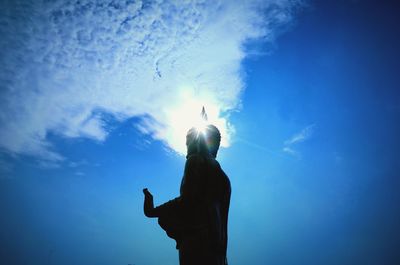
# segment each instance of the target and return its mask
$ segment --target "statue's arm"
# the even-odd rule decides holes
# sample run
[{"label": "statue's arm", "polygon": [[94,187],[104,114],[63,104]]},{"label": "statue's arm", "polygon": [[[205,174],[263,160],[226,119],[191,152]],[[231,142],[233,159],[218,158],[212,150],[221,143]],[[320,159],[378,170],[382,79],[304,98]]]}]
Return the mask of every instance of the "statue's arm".
[{"label": "statue's arm", "polygon": [[184,174],[181,185],[180,196],[156,207],[151,210],[151,217],[159,217],[167,215],[171,215],[171,213],[176,213],[184,211],[189,208],[195,203],[199,195],[200,176],[199,175],[199,164],[201,161],[198,156],[192,156],[187,159],[185,165]]}]

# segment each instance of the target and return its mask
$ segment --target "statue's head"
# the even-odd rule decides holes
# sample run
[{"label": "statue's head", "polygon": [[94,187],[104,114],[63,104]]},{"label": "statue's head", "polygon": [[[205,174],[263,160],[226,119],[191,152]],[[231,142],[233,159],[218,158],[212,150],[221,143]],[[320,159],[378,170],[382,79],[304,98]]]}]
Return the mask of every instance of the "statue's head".
[{"label": "statue's head", "polygon": [[189,130],[186,137],[187,153],[189,155],[197,153],[208,154],[215,158],[217,154],[220,144],[221,136],[219,131],[217,127],[213,125],[207,125],[203,130],[199,130],[193,127]]}]

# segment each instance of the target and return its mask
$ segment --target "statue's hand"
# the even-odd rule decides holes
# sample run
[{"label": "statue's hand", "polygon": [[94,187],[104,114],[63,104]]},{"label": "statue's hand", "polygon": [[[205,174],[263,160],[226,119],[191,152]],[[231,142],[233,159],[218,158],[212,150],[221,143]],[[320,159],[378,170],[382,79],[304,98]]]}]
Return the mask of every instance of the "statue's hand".
[{"label": "statue's hand", "polygon": [[156,217],[154,214],[154,208],[153,195],[149,192],[147,188],[145,188],[144,190],[143,188],[144,197],[145,195],[144,202],[144,212],[145,216],[150,217]]},{"label": "statue's hand", "polygon": [[147,188],[145,188],[144,187],[143,192],[145,196],[145,200],[149,200],[153,201],[153,195],[149,192]]}]

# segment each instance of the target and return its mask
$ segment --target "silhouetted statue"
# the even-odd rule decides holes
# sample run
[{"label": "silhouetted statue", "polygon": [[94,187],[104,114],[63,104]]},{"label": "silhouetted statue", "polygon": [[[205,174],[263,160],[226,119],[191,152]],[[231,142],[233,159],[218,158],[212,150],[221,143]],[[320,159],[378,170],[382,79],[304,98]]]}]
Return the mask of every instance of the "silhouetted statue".
[{"label": "silhouetted statue", "polygon": [[181,265],[227,265],[227,227],[231,188],[229,179],[215,159],[219,148],[221,136],[219,131],[214,125],[207,125],[203,133],[193,128],[189,131],[186,137],[187,153],[185,167],[180,189],[180,196],[154,208],[152,194],[146,189],[142,190],[145,194],[144,207],[144,212],[147,217],[158,217],[158,223],[166,232],[168,236],[176,240],[176,247],[179,251],[179,260]]}]

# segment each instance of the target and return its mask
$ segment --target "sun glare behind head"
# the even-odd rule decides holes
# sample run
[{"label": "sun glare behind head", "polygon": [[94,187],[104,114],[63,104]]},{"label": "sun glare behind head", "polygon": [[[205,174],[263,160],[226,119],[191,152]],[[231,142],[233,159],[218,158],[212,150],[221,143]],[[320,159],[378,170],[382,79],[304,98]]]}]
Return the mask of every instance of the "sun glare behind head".
[{"label": "sun glare behind head", "polygon": [[194,127],[196,130],[198,134],[203,134],[205,135],[206,134],[207,124],[205,122],[201,122],[203,123],[194,126]]},{"label": "sun glare behind head", "polygon": [[[169,128],[164,136],[167,140],[168,145],[174,150],[181,154],[186,154],[186,143],[185,141],[187,132],[192,128],[195,128],[197,132],[205,134],[208,124],[214,124],[220,130],[222,138],[221,141],[221,146],[225,147],[229,145],[228,124],[225,118],[220,117],[221,111],[217,103],[211,97],[199,96],[189,89],[190,90],[184,90],[180,96],[176,100],[165,112],[166,116],[166,124]],[[206,119],[202,111],[203,106],[206,111]]]}]

